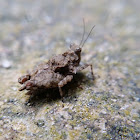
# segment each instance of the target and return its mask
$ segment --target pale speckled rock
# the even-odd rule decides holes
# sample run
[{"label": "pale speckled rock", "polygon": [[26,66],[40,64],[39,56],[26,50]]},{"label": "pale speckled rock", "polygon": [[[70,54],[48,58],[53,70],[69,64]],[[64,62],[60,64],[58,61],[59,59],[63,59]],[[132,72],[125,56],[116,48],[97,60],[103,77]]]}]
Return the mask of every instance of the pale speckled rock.
[{"label": "pale speckled rock", "polygon": [[[42,139],[40,140],[68,139],[73,140],[77,139],[81,140],[94,139],[139,139],[140,135],[140,126],[139,122],[140,118],[140,71],[139,67],[140,53],[140,30],[137,30],[140,28],[139,1],[117,1],[119,0],[109,1],[105,0],[99,1],[89,0],[85,1],[81,0],[74,1],[56,0],[50,2],[43,0],[38,1],[32,0],[24,0],[6,1],[0,1],[1,8],[0,11],[0,94],[0,139]],[[96,25],[95,29],[83,48],[82,60],[93,64],[94,68],[94,73],[96,78],[93,82],[88,68],[81,73],[77,75],[72,82],[65,87],[66,96],[63,104],[60,98],[58,90],[46,90],[38,91],[35,96],[25,95],[27,91],[19,92],[18,90],[20,86],[17,81],[18,78],[41,61],[46,61],[54,55],[64,52],[68,48],[70,43],[75,42],[79,43],[81,39],[83,31],[83,26],[82,19],[85,18],[86,26],[86,35],[92,26]]]}]

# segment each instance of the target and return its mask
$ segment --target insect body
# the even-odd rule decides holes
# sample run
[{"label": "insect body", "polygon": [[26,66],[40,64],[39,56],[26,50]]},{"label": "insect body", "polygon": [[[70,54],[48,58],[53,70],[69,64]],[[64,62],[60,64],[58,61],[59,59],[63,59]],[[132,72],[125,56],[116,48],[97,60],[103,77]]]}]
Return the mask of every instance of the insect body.
[{"label": "insect body", "polygon": [[[90,66],[92,75],[93,76],[92,64],[80,64],[81,59],[81,55],[82,47],[79,46],[81,45],[71,44],[69,50],[62,54],[60,54],[51,58],[49,61],[38,66],[32,71],[29,73],[25,75],[20,77],[18,80],[19,83],[23,85],[22,86],[19,90],[21,91],[25,89],[28,90],[35,90],[41,88],[54,88],[58,87],[61,96],[62,98],[64,96],[63,92],[61,88],[73,79],[73,76],[78,72],[84,69],[89,66]],[[84,44],[91,32],[94,27],[94,25],[87,37],[82,46],[84,45]],[[84,37],[84,33],[83,36],[82,41]]]}]

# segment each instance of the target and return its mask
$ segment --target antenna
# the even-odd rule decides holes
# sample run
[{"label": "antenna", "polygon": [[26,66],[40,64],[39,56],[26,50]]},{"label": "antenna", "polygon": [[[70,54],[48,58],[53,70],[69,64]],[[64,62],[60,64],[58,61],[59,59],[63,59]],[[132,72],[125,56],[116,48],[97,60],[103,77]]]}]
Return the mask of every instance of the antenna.
[{"label": "antenna", "polygon": [[83,43],[82,47],[80,48],[82,48],[89,37],[92,31],[95,26],[95,24],[91,29],[87,37]]},{"label": "antenna", "polygon": [[82,38],[80,43],[79,46],[80,47],[83,41],[85,34],[85,21],[83,17],[83,26],[84,28]]}]

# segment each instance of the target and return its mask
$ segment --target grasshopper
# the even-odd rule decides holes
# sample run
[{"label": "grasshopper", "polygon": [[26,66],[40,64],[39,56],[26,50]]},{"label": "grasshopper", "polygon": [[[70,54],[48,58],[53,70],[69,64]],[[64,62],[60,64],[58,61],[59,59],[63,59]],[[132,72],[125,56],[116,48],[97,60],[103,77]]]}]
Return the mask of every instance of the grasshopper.
[{"label": "grasshopper", "polygon": [[95,26],[92,27],[88,35],[84,41],[85,29],[85,22],[83,22],[84,24],[84,30],[83,34],[82,39],[79,45],[73,44],[71,44],[69,50],[63,53],[53,57],[47,62],[43,63],[39,65],[30,72],[28,74],[21,76],[18,80],[19,83],[22,84],[22,87],[18,90],[21,91],[25,89],[28,90],[34,90],[44,88],[46,89],[51,88],[59,88],[60,96],[63,97],[64,95],[63,90],[62,92],[62,87],[67,84],[67,83],[72,81],[74,75],[78,72],[88,67],[92,68],[91,69],[91,73],[94,79],[92,64],[81,64],[81,56],[82,48],[87,40],[92,31]]}]

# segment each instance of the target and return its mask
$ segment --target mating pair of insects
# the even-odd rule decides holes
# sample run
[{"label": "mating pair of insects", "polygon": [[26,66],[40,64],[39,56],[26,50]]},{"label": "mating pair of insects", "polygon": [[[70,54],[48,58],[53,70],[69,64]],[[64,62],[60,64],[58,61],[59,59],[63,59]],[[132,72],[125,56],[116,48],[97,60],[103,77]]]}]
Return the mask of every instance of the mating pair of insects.
[{"label": "mating pair of insects", "polygon": [[91,69],[91,73],[93,77],[94,78],[92,66],[91,64],[81,64],[81,54],[82,48],[87,40],[92,31],[95,26],[92,27],[88,35],[84,41],[85,31],[85,23],[83,19],[84,26],[84,29],[82,37],[82,39],[79,45],[73,44],[70,45],[70,49],[62,54],[60,54],[51,58],[48,62],[43,63],[35,67],[32,71],[25,75],[21,76],[18,80],[19,83],[23,85],[22,86],[19,90],[20,91],[24,90],[24,89],[32,91],[39,89],[46,88],[44,89],[53,88],[59,88],[59,91],[62,98],[64,96],[64,92],[62,91],[62,87],[72,80],[74,75],[78,72],[88,67],[92,68]]}]

